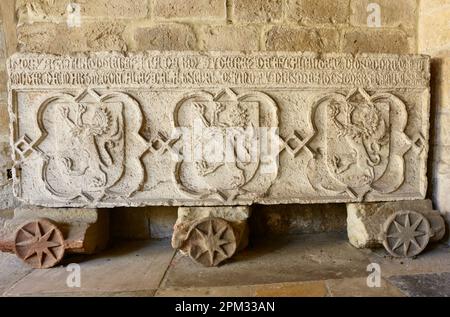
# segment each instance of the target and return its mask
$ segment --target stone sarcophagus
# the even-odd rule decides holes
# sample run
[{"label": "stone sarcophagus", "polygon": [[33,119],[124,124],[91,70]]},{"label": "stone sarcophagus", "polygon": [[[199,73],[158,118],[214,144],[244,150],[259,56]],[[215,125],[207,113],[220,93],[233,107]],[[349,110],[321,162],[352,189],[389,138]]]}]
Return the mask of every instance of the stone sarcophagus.
[{"label": "stone sarcophagus", "polygon": [[15,164],[14,169],[15,195],[27,203],[53,207],[102,207],[156,205],[201,206],[296,203],[359,202],[423,199],[427,188],[426,172],[429,120],[429,57],[418,55],[361,55],[270,52],[265,53],[213,52],[144,52],[135,54],[97,53],[60,56],[40,54],[16,54],[8,61],[12,145]]}]

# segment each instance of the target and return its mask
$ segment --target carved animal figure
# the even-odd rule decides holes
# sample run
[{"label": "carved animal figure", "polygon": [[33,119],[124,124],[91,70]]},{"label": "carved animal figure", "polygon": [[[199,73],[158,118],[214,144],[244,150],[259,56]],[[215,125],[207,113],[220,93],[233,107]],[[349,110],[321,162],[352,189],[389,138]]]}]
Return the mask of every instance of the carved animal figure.
[{"label": "carved animal figure", "polygon": [[[246,127],[248,123],[248,115],[246,110],[237,105],[229,111],[229,117],[225,120],[219,116],[226,108],[225,104],[216,101],[209,120],[207,116],[205,103],[197,102],[193,102],[193,106],[204,126],[208,128],[218,128],[218,130],[214,130],[209,133],[206,130],[205,136],[213,138],[220,137],[224,140],[227,133],[231,133],[233,137],[232,144],[226,144],[232,146],[233,151],[232,155],[236,158],[240,158],[250,156],[249,150],[244,147],[246,146],[236,141],[239,134],[238,130]],[[230,188],[238,188],[245,184],[246,180],[243,170],[238,165],[236,160],[229,162],[225,161],[219,162],[211,162],[206,159],[196,162],[195,165],[199,175],[207,178],[212,183],[214,183],[214,174],[210,180],[208,175],[218,172],[220,168],[227,168],[227,173],[221,173],[221,183],[228,184]],[[224,145],[221,141],[216,143]],[[231,141],[227,139],[225,142]]]},{"label": "carved animal figure", "polygon": [[[333,157],[336,173],[340,174],[349,169],[352,164],[356,164],[362,171],[362,176],[368,184],[375,180],[374,167],[381,163],[381,157],[379,153],[381,146],[387,143],[387,131],[385,122],[375,105],[369,102],[357,105],[350,102],[343,103],[333,100],[329,105],[331,120],[338,130],[338,137],[344,137],[347,142],[350,146],[353,152],[352,157],[355,158],[346,161],[338,156]],[[340,120],[337,116],[342,112],[344,120]]]},{"label": "carved animal figure", "polygon": [[70,117],[70,111],[68,107],[61,107],[60,112],[64,121],[70,129],[70,134],[76,139],[79,146],[87,158],[83,168],[76,170],[73,169],[73,162],[71,158],[67,157],[62,157],[62,163],[64,164],[67,174],[75,176],[84,175],[88,170],[92,176],[91,182],[94,187],[101,187],[105,186],[107,181],[106,168],[113,163],[113,158],[110,153],[110,149],[116,146],[116,143],[121,137],[120,129],[118,124],[116,124],[116,130],[110,138],[100,144],[98,141],[99,137],[106,136],[111,129],[111,124],[112,120],[111,115],[106,108],[98,107],[95,111],[90,122],[85,122],[84,117],[86,110],[86,105],[82,104],[78,104],[78,106],[75,117],[75,123]]}]

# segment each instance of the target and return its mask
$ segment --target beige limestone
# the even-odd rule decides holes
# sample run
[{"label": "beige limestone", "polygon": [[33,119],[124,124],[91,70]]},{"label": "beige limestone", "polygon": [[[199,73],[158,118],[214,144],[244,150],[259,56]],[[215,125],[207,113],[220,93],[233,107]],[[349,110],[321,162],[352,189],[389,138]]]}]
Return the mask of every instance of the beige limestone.
[{"label": "beige limestone", "polygon": [[408,36],[404,31],[392,29],[393,30],[383,30],[371,28],[368,28],[362,31],[360,30],[350,30],[345,32],[343,36],[343,51],[354,54],[363,52],[378,53],[396,53],[396,54],[412,52],[412,43],[409,41]]},{"label": "beige limestone", "polygon": [[381,246],[383,239],[381,234],[383,225],[390,216],[397,212],[404,210],[417,212],[425,216],[430,223],[432,234],[429,241],[439,241],[444,235],[446,231],[444,222],[438,211],[433,210],[431,200],[414,200],[412,201],[384,202],[382,203],[359,203],[347,204],[347,232],[350,243],[357,248],[369,248]]},{"label": "beige limestone", "polygon": [[[148,52],[138,54],[98,53],[63,56],[19,54],[9,59],[11,132],[16,164],[14,174],[16,195],[24,202],[48,206],[99,207],[161,205],[209,206],[230,205],[380,201],[423,199],[427,188],[426,169],[428,143],[429,65],[427,57],[418,55],[362,55],[295,53]],[[217,143],[225,137],[230,141]]]},{"label": "beige limestone", "polygon": [[13,252],[14,235],[19,227],[27,223],[41,218],[51,220],[63,234],[66,252],[91,254],[99,251],[105,248],[109,239],[109,215],[107,210],[96,209],[42,208],[31,206],[22,206],[15,209],[13,217],[4,221],[0,230],[0,250],[3,251]]},{"label": "beige limestone", "polygon": [[259,47],[259,32],[257,27],[253,26],[239,26],[227,25],[225,26],[208,26],[203,28],[202,39],[201,38],[202,45],[205,50],[230,51],[236,51],[240,50],[251,51],[257,51]]},{"label": "beige limestone", "polygon": [[65,24],[41,23],[34,23],[30,25],[22,25],[17,28],[17,37],[19,48],[30,52],[40,52],[60,54],[70,51],[111,50],[126,50],[127,46],[123,39],[124,25],[120,22],[89,22],[78,28],[70,28]]},{"label": "beige limestone", "polygon": [[337,30],[333,29],[307,29],[295,27],[281,26],[275,26],[268,31],[265,42],[266,50],[271,51],[310,51],[333,52],[337,51],[339,47],[339,34]]},{"label": "beige limestone", "polygon": [[373,12],[367,9],[371,3],[375,3],[379,5],[380,9],[380,26],[384,28],[389,27],[399,27],[411,29],[416,27],[417,11],[417,0],[403,0],[399,1],[385,0],[379,0],[375,1],[369,0],[351,0],[351,8],[350,23],[355,26],[363,27],[367,27],[367,18]]},{"label": "beige limestone", "polygon": [[234,0],[234,20],[240,22],[278,22],[282,20],[283,16],[283,0]]},{"label": "beige limestone", "polygon": [[174,227],[174,233],[172,237],[172,247],[181,249],[183,252],[186,246],[184,244],[193,225],[200,220],[208,218],[220,218],[228,221],[236,232],[238,237],[237,239],[237,249],[240,250],[244,249],[247,245],[248,241],[247,224],[247,220],[250,216],[250,210],[248,206],[228,207],[178,207],[178,217]]},{"label": "beige limestone", "polygon": [[322,0],[287,0],[287,6],[286,10],[288,19],[291,21],[303,24],[330,24],[345,23],[348,21],[349,13],[349,0],[334,1]]},{"label": "beige limestone", "polygon": [[156,18],[193,18],[209,20],[215,19],[224,21],[226,17],[226,3],[222,0],[154,0],[153,5],[153,13]]},{"label": "beige limestone", "polygon": [[249,233],[247,221],[250,215],[250,208],[247,206],[230,207],[224,206],[218,207],[179,207],[177,220],[174,226],[174,232],[172,238],[172,244],[173,248],[179,249],[183,254],[188,255],[195,261],[205,266],[218,266],[221,262],[230,258],[237,252],[242,250],[247,247]]},{"label": "beige limestone", "polygon": [[16,7],[18,24],[51,21],[59,23],[64,23],[68,14],[74,10],[79,11],[80,16],[83,20],[87,18],[109,17],[113,17],[120,13],[120,17],[131,18],[135,18],[144,17],[148,14],[147,9],[148,0],[134,0],[130,1],[116,0],[53,0],[16,0]]},{"label": "beige limestone", "polygon": [[186,24],[176,23],[168,23],[154,26],[137,28],[134,35],[135,50],[150,50],[154,49],[167,50],[189,50],[194,48],[196,44],[196,37],[192,27]]}]

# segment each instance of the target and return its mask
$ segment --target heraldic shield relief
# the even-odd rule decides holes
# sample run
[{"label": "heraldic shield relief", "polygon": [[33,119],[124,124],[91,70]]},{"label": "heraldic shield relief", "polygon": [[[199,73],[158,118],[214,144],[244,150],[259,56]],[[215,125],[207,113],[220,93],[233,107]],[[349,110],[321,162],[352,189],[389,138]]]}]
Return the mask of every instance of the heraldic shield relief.
[{"label": "heraldic shield relief", "polygon": [[361,199],[367,192],[373,191],[381,193],[389,193],[394,191],[404,182],[404,161],[403,156],[411,146],[411,142],[404,133],[407,120],[407,112],[404,103],[394,95],[387,93],[379,93],[371,95],[361,88],[352,90],[346,95],[335,93],[320,99],[316,104],[314,119],[317,132],[316,137],[323,146],[319,148],[317,159],[311,159],[308,165],[309,170],[308,175],[311,184],[318,188],[338,192],[345,192],[352,197]]},{"label": "heraldic shield relief", "polygon": [[[9,107],[14,164],[12,171],[15,195],[26,203],[52,207],[182,206],[219,206],[228,205],[367,202],[424,199],[427,189],[427,164],[429,133],[429,58],[425,56],[324,54],[277,52],[145,52],[125,54],[104,52],[65,56],[19,54],[12,58],[8,68],[11,74]],[[64,65],[68,71],[61,72],[57,65]],[[119,61],[122,68],[113,67]]]},{"label": "heraldic shield relief", "polygon": [[236,95],[231,89],[225,89],[214,95],[208,92],[199,92],[187,96],[178,103],[175,112],[174,120],[176,128],[181,129],[184,140],[184,147],[183,159],[176,164],[174,173],[175,181],[179,190],[186,195],[193,198],[210,199],[218,199],[223,202],[230,202],[237,198],[250,200],[262,195],[266,191],[277,174],[276,164],[275,160],[278,153],[273,146],[277,140],[275,132],[278,125],[277,108],[275,102],[266,94],[259,92],[247,92]]},{"label": "heraldic shield relief", "polygon": [[143,179],[142,167],[129,170],[134,165],[141,165],[139,160],[129,153],[141,154],[146,149],[145,142],[137,132],[142,124],[142,119],[138,105],[130,96],[120,93],[112,93],[101,96],[92,90],[88,90],[77,96],[62,94],[49,98],[40,108],[38,116],[42,135],[39,141],[35,143],[35,148],[47,149],[42,170],[42,178],[48,191],[57,197],[64,199],[75,199],[79,198],[91,201],[97,201],[107,196],[128,196],[138,188]]}]

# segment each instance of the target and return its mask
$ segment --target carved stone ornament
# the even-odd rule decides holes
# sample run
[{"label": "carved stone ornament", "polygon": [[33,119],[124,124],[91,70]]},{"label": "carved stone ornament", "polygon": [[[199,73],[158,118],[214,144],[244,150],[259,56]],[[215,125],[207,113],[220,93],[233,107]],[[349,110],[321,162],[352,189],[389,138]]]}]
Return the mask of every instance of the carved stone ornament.
[{"label": "carved stone ornament", "polygon": [[223,219],[217,218],[207,218],[205,219],[200,219],[197,223],[192,226],[188,236],[187,243],[188,253],[191,258],[197,262],[205,266],[216,266],[226,259],[231,258],[236,251],[237,246],[235,233],[230,223]]},{"label": "carved stone ornament", "polygon": [[430,224],[426,217],[419,213],[414,211],[403,210],[395,213],[387,219],[384,225],[382,234],[384,238],[383,245],[390,254],[396,257],[412,257],[417,255],[423,251],[427,245],[432,234]]},{"label": "carved stone ornament", "polygon": [[367,202],[424,199],[427,185],[426,172],[429,120],[429,57],[419,55],[363,54],[359,55],[274,52],[245,53],[237,52],[149,52],[121,54],[114,51],[61,56],[38,54],[15,54],[8,60],[10,128],[14,162],[13,173],[15,195],[27,203],[52,207],[102,207],[154,205],[209,206],[293,203]]},{"label": "carved stone ornament", "polygon": [[34,268],[49,268],[58,264],[63,257],[65,252],[64,238],[60,230],[51,222],[45,219],[37,219],[37,220],[26,223],[17,230],[15,237],[15,252],[18,257],[30,265]]}]

